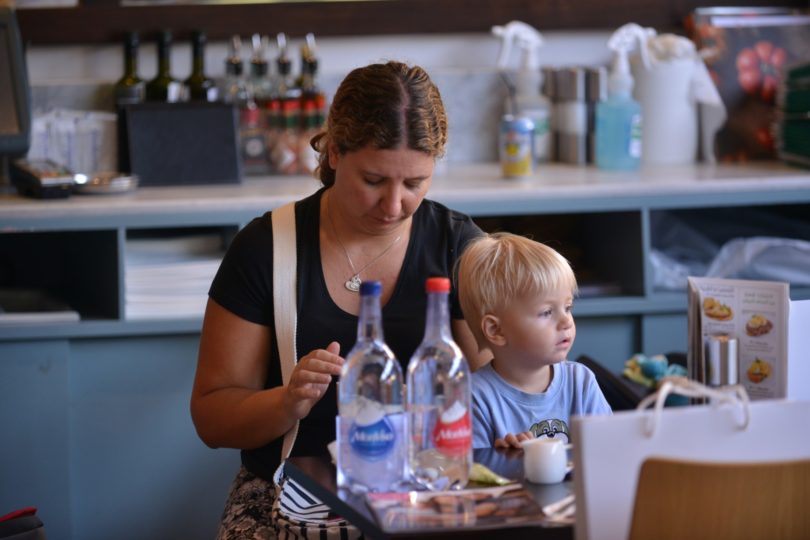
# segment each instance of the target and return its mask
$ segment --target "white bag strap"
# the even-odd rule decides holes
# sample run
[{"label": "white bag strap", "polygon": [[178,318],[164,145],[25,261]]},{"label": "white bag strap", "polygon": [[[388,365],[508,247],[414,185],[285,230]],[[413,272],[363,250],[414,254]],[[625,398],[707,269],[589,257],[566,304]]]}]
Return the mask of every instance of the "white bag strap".
[{"label": "white bag strap", "polygon": [[[275,325],[275,331],[281,366],[282,381],[284,385],[288,384],[297,361],[296,337],[297,325],[296,275],[297,261],[295,211],[295,203],[291,202],[272,211],[273,247],[273,302]],[[297,420],[295,424],[284,436],[281,457],[282,463],[290,454],[298,432],[299,423]]]},{"label": "white bag strap", "polygon": [[749,398],[745,389],[742,385],[734,385],[715,388],[708,387],[696,381],[678,377],[674,377],[669,379],[665,379],[658,391],[643,398],[639,403],[636,410],[642,411],[654,402],[652,414],[647,416],[644,429],[646,437],[652,437],[655,433],[660,422],[660,418],[666,397],[670,394],[676,394],[696,398],[709,398],[710,404],[716,407],[726,403],[738,408],[741,412],[738,428],[744,431],[747,427],[750,419]]}]

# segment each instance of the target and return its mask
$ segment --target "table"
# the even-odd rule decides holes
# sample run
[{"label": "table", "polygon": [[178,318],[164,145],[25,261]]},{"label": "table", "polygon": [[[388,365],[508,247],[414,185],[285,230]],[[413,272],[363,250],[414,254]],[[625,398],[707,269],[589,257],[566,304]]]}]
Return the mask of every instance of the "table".
[{"label": "table", "polygon": [[[439,538],[492,538],[493,530],[467,526],[455,527],[443,532],[414,530],[394,533],[383,530],[377,523],[364,498],[336,487],[336,468],[326,456],[320,457],[292,457],[287,460],[285,470],[288,475],[361,530],[368,537],[374,539]],[[475,461],[510,479],[521,479],[521,483],[540,506],[556,501],[573,492],[573,482],[568,478],[560,484],[548,485],[537,485],[523,480],[522,450],[475,449]],[[541,515],[536,522],[519,524],[509,527],[509,539],[530,538],[537,540],[552,539],[569,540],[573,538],[573,526],[546,526],[541,523]]]}]

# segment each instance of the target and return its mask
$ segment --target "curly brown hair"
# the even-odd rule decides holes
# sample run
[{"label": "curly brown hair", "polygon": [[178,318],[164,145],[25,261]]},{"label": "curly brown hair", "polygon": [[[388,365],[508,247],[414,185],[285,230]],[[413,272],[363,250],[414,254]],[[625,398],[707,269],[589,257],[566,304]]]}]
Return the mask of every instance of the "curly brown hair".
[{"label": "curly brown hair", "polygon": [[423,68],[393,61],[382,64],[373,64],[352,70],[344,79],[337,90],[331,105],[326,123],[325,130],[312,138],[310,144],[319,154],[318,174],[323,185],[328,187],[334,184],[336,171],[329,166],[328,147],[333,143],[342,155],[369,146],[379,149],[393,149],[405,145],[410,149],[423,152],[435,158],[443,156],[447,138],[447,117],[439,91]]}]

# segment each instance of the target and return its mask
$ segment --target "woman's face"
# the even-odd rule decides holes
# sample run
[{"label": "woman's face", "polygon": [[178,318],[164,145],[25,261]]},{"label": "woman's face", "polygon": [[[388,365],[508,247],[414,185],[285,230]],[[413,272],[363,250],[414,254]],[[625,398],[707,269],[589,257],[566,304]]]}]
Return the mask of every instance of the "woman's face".
[{"label": "woman's face", "polygon": [[341,215],[352,220],[358,228],[369,234],[389,234],[399,229],[401,225],[413,215],[426,195],[431,184],[434,167],[434,158],[425,153],[407,148],[389,149],[384,150],[367,147],[360,150],[339,154],[336,149],[330,149],[329,156],[330,165],[336,172],[331,204],[339,208]]}]

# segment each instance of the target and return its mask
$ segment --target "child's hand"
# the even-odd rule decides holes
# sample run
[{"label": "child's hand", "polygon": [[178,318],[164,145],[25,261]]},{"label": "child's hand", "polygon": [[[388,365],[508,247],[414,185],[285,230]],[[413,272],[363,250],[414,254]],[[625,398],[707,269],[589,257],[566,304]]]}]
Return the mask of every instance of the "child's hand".
[{"label": "child's hand", "polygon": [[516,435],[509,433],[503,439],[499,438],[495,440],[494,445],[495,448],[522,448],[522,442],[528,440],[534,439],[535,437],[533,433],[527,431],[519,433]]}]

